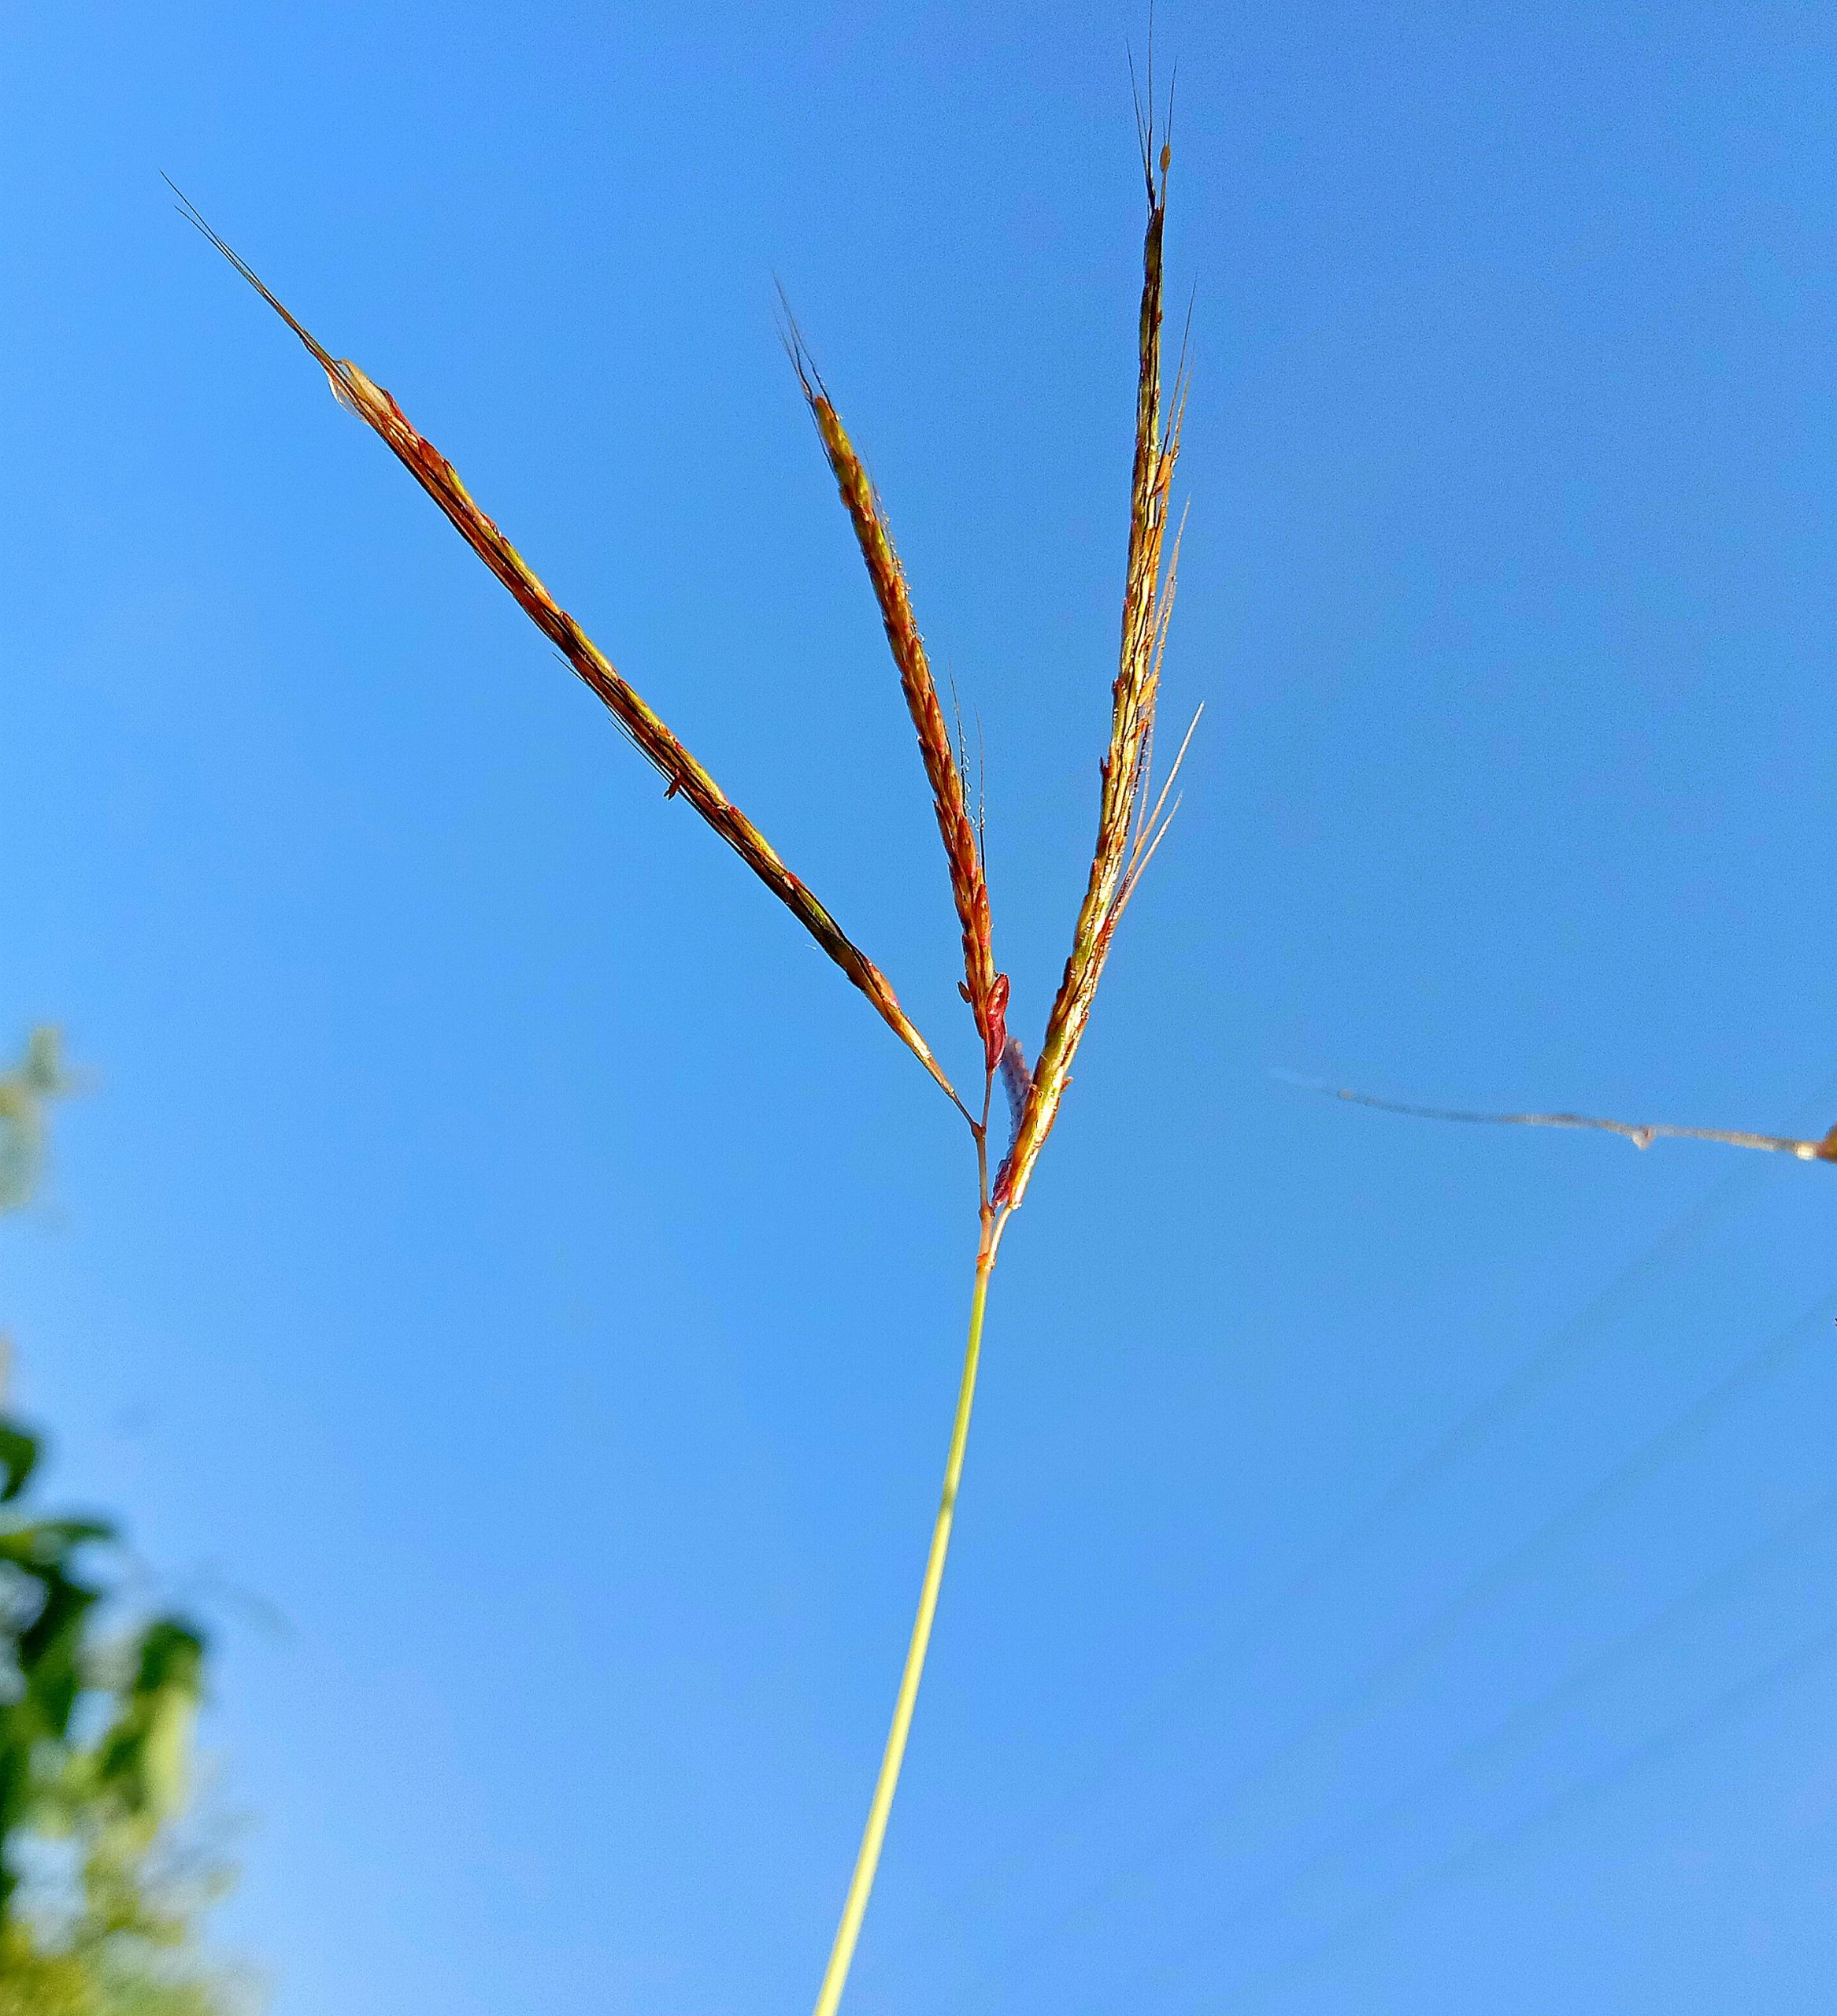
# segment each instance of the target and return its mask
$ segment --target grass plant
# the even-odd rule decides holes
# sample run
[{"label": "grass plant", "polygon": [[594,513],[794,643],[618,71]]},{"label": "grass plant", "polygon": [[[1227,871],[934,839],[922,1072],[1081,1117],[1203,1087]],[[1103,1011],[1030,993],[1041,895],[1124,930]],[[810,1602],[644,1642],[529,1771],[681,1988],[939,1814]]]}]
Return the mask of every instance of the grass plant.
[{"label": "grass plant", "polygon": [[[680,797],[731,846],[870,1001],[967,1123],[978,1169],[977,1236],[967,1340],[938,1510],[892,1719],[835,1939],[815,2004],[817,2016],[832,2016],[840,2004],[871,1893],[907,1746],[939,1601],[965,1456],[991,1277],[1005,1230],[1020,1205],[1061,1105],[1120,921],[1178,806],[1168,803],[1186,741],[1157,794],[1150,788],[1156,715],[1178,554],[1166,550],[1171,487],[1179,452],[1184,371],[1163,394],[1163,251],[1170,148],[1156,135],[1151,86],[1137,119],[1147,206],[1139,317],[1135,436],[1119,655],[1108,742],[1102,758],[1096,841],[1067,961],[1033,1064],[1006,1025],[1009,981],[995,963],[980,806],[972,812],[959,736],[954,741],[882,505],[787,309],[787,344],[868,569],[931,791],[962,939],[962,993],[980,1042],[980,1098],[961,1097],[882,974],[663,721],[557,602],[491,519],[475,502],[450,463],[414,428],[394,398],[350,360],[334,358],[181,196],[185,213],[293,331],[327,375],[335,397],[382,439],[668,783],[667,797]],[[991,1153],[991,1110],[998,1078],[1006,1094],[1013,1131],[998,1158]]]}]

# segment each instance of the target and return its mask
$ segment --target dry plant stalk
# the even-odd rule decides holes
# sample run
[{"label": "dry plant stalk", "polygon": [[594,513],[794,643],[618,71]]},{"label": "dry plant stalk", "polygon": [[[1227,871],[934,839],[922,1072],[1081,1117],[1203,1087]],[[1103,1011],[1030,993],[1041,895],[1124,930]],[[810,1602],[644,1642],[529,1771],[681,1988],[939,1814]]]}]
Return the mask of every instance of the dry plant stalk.
[{"label": "dry plant stalk", "polygon": [[[465,487],[451,465],[409,422],[394,399],[350,361],[334,359],[181,196],[184,213],[289,326],[325,372],[337,398],[379,435],[652,763],[787,906],[918,1058],[968,1125],[977,1158],[979,1231],[968,1336],[941,1496],[894,1711],[840,1921],[816,2003],[816,2016],[835,2016],[867,1907],[911,1726],[952,1532],[979,1366],[989,1283],[1006,1225],[1020,1203],[1065,1094],[1119,921],[1173,815],[1167,800],[1192,728],[1151,807],[1149,773],[1177,552],[1163,564],[1171,484],[1178,453],[1184,372],[1176,374],[1171,424],[1163,413],[1163,247],[1169,148],[1155,149],[1153,113],[1138,105],[1139,130],[1148,206],[1139,321],[1135,434],[1120,651],[1108,744],[1102,760],[1097,837],[1069,956],[1033,1069],[1006,1028],[1009,979],[996,969],[980,821],[971,817],[961,772],[883,506],[794,326],[787,333],[793,361],[868,569],[931,792],[962,938],[964,995],[980,1038],[983,1081],[980,1117],[961,1099],[882,976],[658,717],[561,607]],[[1013,1110],[1013,1137],[991,1183],[988,1148],[990,1108],[998,1076]]]},{"label": "dry plant stalk", "polygon": [[1431,1106],[1386,1099],[1349,1089],[1320,1086],[1317,1088],[1339,1100],[1404,1116],[1471,1124],[1533,1126],[1608,1132],[1621,1136],[1643,1151],[1657,1138],[1693,1139],[1740,1147],[1787,1154],[1801,1161],[1837,1162],[1837,1125],[1818,1140],[1730,1130],[1698,1128],[1661,1123],[1637,1123],[1568,1113],[1491,1113]]}]

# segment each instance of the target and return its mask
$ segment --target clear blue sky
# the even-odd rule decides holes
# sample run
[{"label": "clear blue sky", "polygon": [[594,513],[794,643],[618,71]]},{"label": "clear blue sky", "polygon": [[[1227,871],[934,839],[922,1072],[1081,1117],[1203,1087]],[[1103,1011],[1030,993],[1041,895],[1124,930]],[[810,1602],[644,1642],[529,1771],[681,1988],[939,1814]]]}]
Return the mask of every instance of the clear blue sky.
[{"label": "clear blue sky", "polygon": [[[986,742],[997,946],[1035,1039],[1088,848],[1113,669],[1141,224],[1124,62],[1138,7],[17,5],[0,11],[0,1003],[7,1042],[39,1018],[65,1027],[91,1093],[67,1111],[41,1205],[5,1228],[0,1318],[17,1338],[21,1401],[57,1438],[54,1482],[120,1510],[162,1585],[200,1602],[220,1628],[210,1745],[220,1810],[245,1818],[224,1936],[268,1967],[278,2016],[750,2016],[807,2007],[841,1899],[916,1589],[959,1353],[972,1238],[966,1150],[948,1111],[863,1003],[653,775],[257,302],[172,212],[162,171],[451,458],[557,592],[891,976],[957,1069],[973,1049],[954,991],[954,927],[914,754],[857,557],[773,329],[780,277],[887,496],[939,668],[954,674]],[[983,1399],[928,1692],[850,2003],[860,2016],[1825,2010],[1836,1982],[1837,1173],[1728,1151],[1417,1124],[1334,1106],[1270,1076],[1289,1069],[1405,1097],[1820,1132],[1837,1115],[1837,22],[1815,6],[1166,6],[1180,65],[1170,270],[1197,294],[1171,712],[1208,704],[1184,812],[1132,912],[995,1294]]]}]

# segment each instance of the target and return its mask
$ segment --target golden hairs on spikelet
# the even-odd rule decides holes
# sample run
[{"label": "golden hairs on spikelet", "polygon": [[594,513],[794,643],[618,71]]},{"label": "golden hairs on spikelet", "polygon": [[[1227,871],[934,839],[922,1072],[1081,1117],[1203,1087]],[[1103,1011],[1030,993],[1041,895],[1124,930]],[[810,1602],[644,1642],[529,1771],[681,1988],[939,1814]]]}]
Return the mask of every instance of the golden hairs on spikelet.
[{"label": "golden hairs on spikelet", "polygon": [[1160,817],[1166,788],[1150,816],[1144,816],[1161,658],[1172,599],[1178,545],[1163,577],[1162,564],[1171,482],[1177,457],[1183,385],[1176,382],[1171,425],[1163,417],[1161,352],[1163,310],[1162,258],[1168,149],[1151,162],[1144,147],[1149,203],[1139,333],[1138,400],[1119,672],[1113,687],[1111,732],[1102,765],[1098,827],[1093,858],[1067,962],[1011,1146],[997,1178],[994,1202],[1011,1208],[1020,1203],[1035,1160],[1056,1117],[1120,917],[1165,828]]},{"label": "golden hairs on spikelet", "polygon": [[963,780],[911,602],[908,585],[878,496],[787,310],[786,343],[867,567],[918,743],[943,846],[961,933],[965,979],[960,988],[983,1040],[986,1070],[994,1073],[1005,1048],[1008,977],[995,971],[988,895],[978,833],[969,813]]}]

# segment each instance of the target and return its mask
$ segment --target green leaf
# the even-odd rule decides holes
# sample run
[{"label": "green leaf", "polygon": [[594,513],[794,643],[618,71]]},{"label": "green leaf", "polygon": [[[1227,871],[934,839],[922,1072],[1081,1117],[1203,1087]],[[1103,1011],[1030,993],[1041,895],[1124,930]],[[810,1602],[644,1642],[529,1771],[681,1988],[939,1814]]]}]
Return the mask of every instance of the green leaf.
[{"label": "green leaf", "polygon": [[28,1569],[61,1562],[75,1549],[90,1542],[114,1539],[116,1531],[109,1522],[92,1518],[41,1520],[0,1529],[0,1559],[11,1560]]},{"label": "green leaf", "polygon": [[16,1499],[28,1480],[38,1462],[41,1449],[39,1438],[20,1427],[17,1421],[0,1416],[0,1468],[5,1473],[0,1482],[0,1503]]},{"label": "green leaf", "polygon": [[139,1641],[135,1677],[120,1714],[97,1747],[96,1769],[98,1786],[117,1801],[126,1817],[152,1827],[177,1811],[183,1803],[194,1725],[202,1690],[204,1642],[198,1631],[181,1619],[165,1617],[148,1625]]}]

